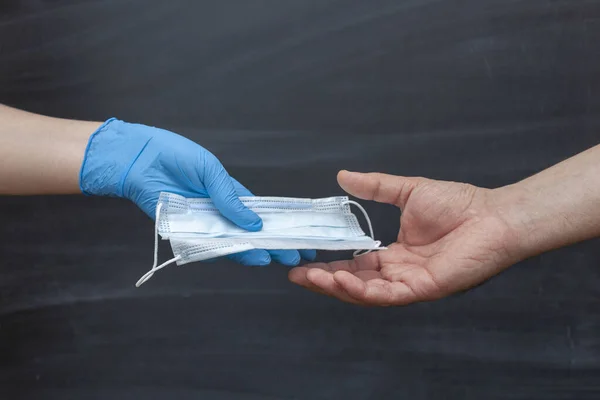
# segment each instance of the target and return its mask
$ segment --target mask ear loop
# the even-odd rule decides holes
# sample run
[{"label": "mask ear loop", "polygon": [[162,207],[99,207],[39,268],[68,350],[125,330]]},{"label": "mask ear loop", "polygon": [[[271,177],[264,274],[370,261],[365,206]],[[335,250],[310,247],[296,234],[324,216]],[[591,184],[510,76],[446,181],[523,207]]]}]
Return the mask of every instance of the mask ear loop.
[{"label": "mask ear loop", "polygon": [[182,257],[180,256],[175,257],[158,266],[158,228],[159,224],[160,210],[162,207],[162,203],[159,203],[156,208],[155,226],[154,255],[154,260],[152,268],[137,281],[136,287],[140,287],[140,286],[151,278],[155,272],[179,260]]},{"label": "mask ear loop", "polygon": [[[368,215],[366,211],[358,202],[351,200],[347,200],[340,203],[343,205],[349,204],[354,205],[359,208],[362,212],[367,222],[369,228],[370,236],[376,243],[378,249],[385,249],[384,247],[380,247],[381,243],[380,241],[375,241],[375,238],[373,229],[372,224]],[[376,249],[368,249],[365,253],[359,254],[362,250],[358,249],[353,254],[354,257],[365,255],[371,252]]]}]

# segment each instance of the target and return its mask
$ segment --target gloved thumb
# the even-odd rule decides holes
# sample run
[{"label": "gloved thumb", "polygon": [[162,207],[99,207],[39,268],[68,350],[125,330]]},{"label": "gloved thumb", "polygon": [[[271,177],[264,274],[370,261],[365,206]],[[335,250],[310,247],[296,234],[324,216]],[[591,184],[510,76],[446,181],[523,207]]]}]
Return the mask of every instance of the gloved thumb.
[{"label": "gloved thumb", "polygon": [[262,219],[255,213],[246,207],[240,200],[236,192],[232,179],[221,164],[217,160],[217,164],[213,164],[210,168],[210,171],[205,171],[205,177],[204,184],[210,198],[222,215],[241,228],[253,232],[261,230],[263,225]]},{"label": "gloved thumb", "polygon": [[348,193],[360,199],[371,200],[382,203],[392,204],[402,209],[408,200],[410,194],[420,181],[420,178],[411,178],[378,173],[359,173],[342,170],[338,174],[338,182],[342,188]]}]

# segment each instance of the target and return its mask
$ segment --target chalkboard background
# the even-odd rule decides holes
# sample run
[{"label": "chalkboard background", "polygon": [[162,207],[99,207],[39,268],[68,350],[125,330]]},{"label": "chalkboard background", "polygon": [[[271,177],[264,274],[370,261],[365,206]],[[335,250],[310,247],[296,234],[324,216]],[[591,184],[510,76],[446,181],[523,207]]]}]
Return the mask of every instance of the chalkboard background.
[{"label": "chalkboard background", "polygon": [[[259,195],[319,197],[343,194],[334,177],[339,169],[418,175],[494,187],[518,180],[600,142],[600,1],[432,0],[215,0],[211,1],[109,0],[9,0],[0,2],[0,102],[35,112],[67,118],[103,120],[112,116],[169,129],[193,139],[216,154],[234,176]],[[153,224],[134,205],[122,200],[62,196],[0,199],[0,395],[1,399],[529,399],[600,399],[600,241],[590,241],[525,261],[474,290],[436,302],[391,309],[363,309],[314,294],[288,283],[284,266],[249,268],[226,262],[166,268],[138,290],[133,284],[152,264]],[[393,240],[398,228],[398,209],[363,201],[373,220],[377,236],[386,243]],[[347,254],[325,253],[321,259],[341,258]],[[170,248],[161,246],[162,258],[170,257]]]}]

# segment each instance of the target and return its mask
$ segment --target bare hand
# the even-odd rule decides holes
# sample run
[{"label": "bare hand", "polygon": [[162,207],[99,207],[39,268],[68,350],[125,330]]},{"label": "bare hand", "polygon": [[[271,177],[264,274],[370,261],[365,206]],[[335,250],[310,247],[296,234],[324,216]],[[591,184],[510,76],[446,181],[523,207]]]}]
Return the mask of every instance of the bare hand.
[{"label": "bare hand", "polygon": [[392,204],[402,209],[398,239],[385,250],[367,254],[348,261],[338,261],[327,264],[317,263],[292,269],[289,274],[290,280],[309,289],[355,304],[380,306],[403,305],[414,302],[434,300],[471,287],[489,278],[517,261],[519,257],[513,252],[517,247],[517,234],[503,218],[495,201],[495,191],[461,183],[437,181],[423,178],[408,178],[375,173],[364,174],[342,171],[338,176],[339,183],[344,190],[358,198]]}]

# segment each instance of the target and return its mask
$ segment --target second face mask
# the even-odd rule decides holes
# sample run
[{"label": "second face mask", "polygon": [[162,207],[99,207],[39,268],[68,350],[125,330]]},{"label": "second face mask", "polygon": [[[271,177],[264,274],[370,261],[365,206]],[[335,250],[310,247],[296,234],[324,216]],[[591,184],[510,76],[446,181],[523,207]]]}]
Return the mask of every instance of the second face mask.
[{"label": "second face mask", "polygon": [[[135,286],[139,286],[151,277],[154,272],[172,263],[179,265],[218,257],[253,249],[280,250],[290,249],[345,250],[370,251],[382,248],[380,242],[374,240],[372,227],[366,211],[357,203],[343,196],[317,199],[308,199],[273,197],[240,197],[242,203],[261,217],[264,226],[259,232],[248,232],[236,226],[220,214],[210,199],[191,199],[170,193],[161,193],[157,204],[155,242],[155,258],[153,268],[141,278]],[[174,258],[157,267],[157,244],[158,234],[165,240],[170,240]],[[356,217],[351,210],[350,205],[356,205],[364,214],[369,226],[370,236],[365,235]]]}]

